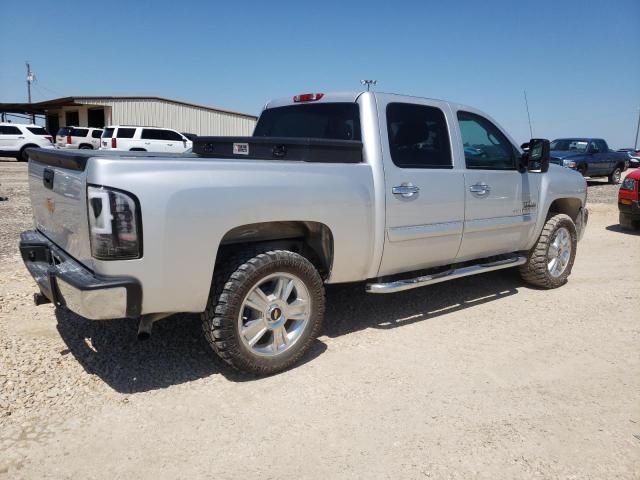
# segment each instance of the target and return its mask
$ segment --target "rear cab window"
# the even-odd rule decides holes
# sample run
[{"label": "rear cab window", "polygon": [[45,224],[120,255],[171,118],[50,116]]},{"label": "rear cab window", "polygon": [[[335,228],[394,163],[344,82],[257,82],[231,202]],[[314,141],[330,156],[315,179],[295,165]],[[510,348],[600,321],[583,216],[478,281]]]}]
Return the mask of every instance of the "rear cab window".
[{"label": "rear cab window", "polygon": [[263,111],[259,119],[254,132],[254,136],[263,137],[284,137],[329,139],[361,141],[359,106],[355,103],[337,103],[305,104],[293,105],[271,108]]},{"label": "rear cab window", "polygon": [[103,131],[101,130],[94,130],[91,135],[92,138],[101,138]]},{"label": "rear cab window", "polygon": [[101,138],[112,138],[115,128],[105,128],[103,132],[102,133]]}]

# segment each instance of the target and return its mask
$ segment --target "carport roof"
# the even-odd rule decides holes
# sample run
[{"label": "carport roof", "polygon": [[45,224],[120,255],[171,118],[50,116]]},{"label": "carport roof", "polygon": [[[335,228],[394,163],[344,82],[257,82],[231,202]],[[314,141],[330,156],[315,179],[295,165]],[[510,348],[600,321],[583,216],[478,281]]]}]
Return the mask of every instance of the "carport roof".
[{"label": "carport roof", "polygon": [[47,110],[71,106],[79,106],[89,104],[93,101],[98,101],[102,102],[125,100],[158,101],[166,102],[223,113],[240,116],[256,120],[257,116],[229,110],[186,102],[155,96],[74,96],[72,97],[64,97],[33,103],[0,103],[0,112],[11,113],[26,113],[45,114]]}]

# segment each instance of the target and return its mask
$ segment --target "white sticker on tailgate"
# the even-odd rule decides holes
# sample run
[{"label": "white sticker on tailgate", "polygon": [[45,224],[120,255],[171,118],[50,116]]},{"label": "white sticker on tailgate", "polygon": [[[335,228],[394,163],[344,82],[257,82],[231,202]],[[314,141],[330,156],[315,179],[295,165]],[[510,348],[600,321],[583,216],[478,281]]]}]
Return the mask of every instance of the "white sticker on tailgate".
[{"label": "white sticker on tailgate", "polygon": [[242,155],[249,155],[249,144],[247,143],[234,143],[233,146],[233,154]]}]

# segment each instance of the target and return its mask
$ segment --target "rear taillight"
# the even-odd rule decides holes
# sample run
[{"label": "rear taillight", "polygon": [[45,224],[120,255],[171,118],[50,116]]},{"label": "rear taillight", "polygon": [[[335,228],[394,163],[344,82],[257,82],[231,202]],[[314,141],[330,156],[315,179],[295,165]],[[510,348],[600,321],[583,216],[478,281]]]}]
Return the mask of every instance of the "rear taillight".
[{"label": "rear taillight", "polygon": [[111,140],[111,148],[117,148],[117,141],[116,137],[113,137]]},{"label": "rear taillight", "polygon": [[293,97],[293,101],[297,103],[315,101],[320,100],[325,95],[322,93],[309,93],[305,94],[297,95]]},{"label": "rear taillight", "polygon": [[120,260],[141,258],[142,252],[139,204],[132,194],[104,187],[88,186],[87,191],[88,210],[90,233],[91,252],[93,257],[100,260]]},{"label": "rear taillight", "polygon": [[66,138],[66,144],[68,145],[72,144],[72,140],[71,135],[67,135]]}]

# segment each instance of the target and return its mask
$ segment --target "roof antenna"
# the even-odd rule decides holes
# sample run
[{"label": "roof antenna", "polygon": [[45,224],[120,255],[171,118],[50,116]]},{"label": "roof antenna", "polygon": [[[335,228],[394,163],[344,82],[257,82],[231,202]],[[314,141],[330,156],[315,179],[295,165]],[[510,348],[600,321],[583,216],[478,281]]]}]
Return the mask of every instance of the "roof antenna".
[{"label": "roof antenna", "polygon": [[529,109],[528,103],[526,90],[524,90],[524,96],[526,109],[528,118],[530,134],[530,138],[533,138],[532,127]]},{"label": "roof antenna", "polygon": [[367,91],[370,91],[370,88],[372,85],[375,86],[377,82],[377,80],[360,80],[360,82],[362,85],[366,85],[367,89]]}]

